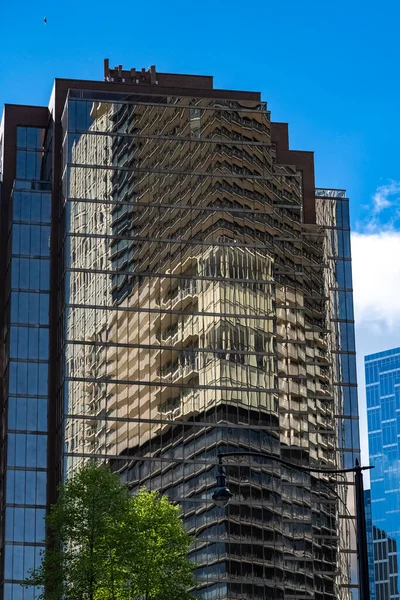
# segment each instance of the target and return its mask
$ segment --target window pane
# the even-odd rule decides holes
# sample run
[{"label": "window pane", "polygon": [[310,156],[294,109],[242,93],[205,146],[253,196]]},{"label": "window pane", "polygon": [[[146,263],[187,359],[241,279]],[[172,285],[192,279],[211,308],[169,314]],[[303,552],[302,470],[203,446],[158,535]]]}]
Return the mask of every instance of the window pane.
[{"label": "window pane", "polygon": [[33,431],[37,430],[37,420],[38,414],[37,416],[38,406],[38,399],[34,398],[29,398],[26,403],[26,430]]},{"label": "window pane", "polygon": [[5,540],[8,541],[14,541],[14,512],[12,508],[6,508],[6,512],[5,516],[6,520],[5,535]]},{"label": "window pane", "polygon": [[47,396],[48,392],[48,364],[42,363],[38,364],[39,370],[39,382],[38,395],[45,396]]},{"label": "window pane", "polygon": [[50,222],[51,208],[51,196],[48,194],[43,194],[45,193],[41,194],[41,220],[43,223]]},{"label": "window pane", "polygon": [[40,226],[36,225],[32,225],[30,228],[30,254],[36,256],[40,255],[41,243],[41,233]]},{"label": "window pane", "polygon": [[13,547],[9,545],[6,545],[4,550],[5,556],[4,575],[6,579],[12,579],[13,577]]},{"label": "window pane", "polygon": [[24,541],[29,542],[35,542],[35,538],[36,512],[34,508],[25,508],[25,532]]},{"label": "window pane", "polygon": [[36,503],[39,505],[46,505],[46,473],[41,471],[36,472],[37,478],[36,499]]},{"label": "window pane", "polygon": [[36,493],[37,477],[37,471],[26,471],[26,498],[25,500],[26,504],[35,504],[37,495]]},{"label": "window pane", "polygon": [[28,192],[21,192],[21,221],[25,221],[30,222],[31,218],[31,194]]},{"label": "window pane", "polygon": [[36,325],[40,323],[39,316],[39,312],[40,294],[34,293],[26,294],[26,299],[25,301],[29,303],[29,318],[28,320],[29,324]]},{"label": "window pane", "polygon": [[[16,441],[15,460],[15,466],[26,466],[26,457],[27,459],[26,444],[27,438],[26,434],[15,434]],[[29,453],[30,455],[31,449],[30,447],[28,455],[28,458],[30,458]]]},{"label": "window pane", "polygon": [[17,151],[16,177],[18,179],[25,179],[26,177],[26,152],[24,151]]},{"label": "window pane", "polygon": [[44,521],[45,514],[45,510],[43,509],[36,509],[36,521],[35,526],[36,524],[35,530],[36,528],[35,535],[35,541],[38,542],[43,542],[45,538],[45,519]]},{"label": "window pane", "polygon": [[47,294],[40,294],[39,297],[40,306],[39,323],[42,324],[48,324],[49,320],[49,295]]},{"label": "window pane", "polygon": [[38,395],[38,364],[36,363],[29,363],[27,369],[28,376],[29,382],[29,388],[27,388],[27,392],[25,392],[30,394],[28,395]]},{"label": "window pane", "polygon": [[14,525],[13,540],[9,540],[11,541],[20,542],[24,542],[24,521],[25,509],[21,508],[16,508],[11,510],[15,511],[14,512]]},{"label": "window pane", "polygon": [[27,148],[34,149],[40,148],[42,147],[41,140],[41,129],[34,127],[28,127],[26,131],[27,131]]},{"label": "window pane", "polygon": [[40,261],[40,289],[45,291],[49,290],[49,260],[44,260]]},{"label": "window pane", "polygon": [[31,193],[31,221],[34,222],[40,222],[41,220],[41,194],[39,193]]},{"label": "window pane", "polygon": [[27,358],[32,359],[37,359],[39,352],[39,329],[35,328],[28,328],[28,353]]},{"label": "window pane", "polygon": [[12,229],[12,254],[18,255],[20,252],[20,225],[14,225]]},{"label": "window pane", "polygon": [[17,259],[12,261],[12,267],[14,270],[14,264],[19,267],[19,279],[16,287],[23,289],[29,289],[30,273],[30,263],[32,262],[25,258],[20,258],[22,259]]},{"label": "window pane", "polygon": [[18,221],[21,217],[21,193],[19,192],[14,192],[13,197],[13,219]]},{"label": "window pane", "polygon": [[20,148],[26,148],[27,134],[27,128],[25,127],[17,127],[17,147]]},{"label": "window pane", "polygon": [[9,469],[7,470],[6,479],[6,502],[9,503],[15,503],[15,471]]},{"label": "window pane", "polygon": [[43,360],[48,359],[49,353],[49,333],[48,329],[40,328],[39,331],[39,350],[38,354],[39,358]]},{"label": "window pane", "polygon": [[26,493],[26,472],[18,470],[19,471],[15,471],[15,504],[25,504],[26,502],[25,491]]},{"label": "window pane", "polygon": [[40,255],[43,256],[49,256],[50,248],[50,227],[42,226],[41,229],[40,251]]},{"label": "window pane", "polygon": [[28,255],[32,252],[30,251],[31,237],[31,229],[29,225],[17,225],[18,229],[19,227],[20,237],[19,254]]},{"label": "window pane", "polygon": [[17,383],[16,390],[18,394],[26,394],[28,390],[28,363],[19,361],[21,362],[16,363],[17,365]]},{"label": "window pane", "polygon": [[47,436],[43,435],[38,435],[40,436],[36,436],[38,441],[37,465],[40,468],[46,468],[47,464]]}]

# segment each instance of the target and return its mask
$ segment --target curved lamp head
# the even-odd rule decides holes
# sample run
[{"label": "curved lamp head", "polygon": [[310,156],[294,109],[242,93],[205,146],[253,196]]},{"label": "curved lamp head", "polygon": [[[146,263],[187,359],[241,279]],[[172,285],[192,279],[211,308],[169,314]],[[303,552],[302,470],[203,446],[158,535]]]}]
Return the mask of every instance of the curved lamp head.
[{"label": "curved lamp head", "polygon": [[217,483],[217,487],[214,492],[212,496],[214,503],[218,506],[223,507],[227,506],[229,502],[233,495],[230,491],[226,484],[226,477],[224,469],[221,463],[218,466]]},{"label": "curved lamp head", "polygon": [[217,487],[214,492],[212,496],[212,498],[215,504],[220,507],[226,507],[228,504],[233,495],[230,491],[226,486],[222,487]]}]

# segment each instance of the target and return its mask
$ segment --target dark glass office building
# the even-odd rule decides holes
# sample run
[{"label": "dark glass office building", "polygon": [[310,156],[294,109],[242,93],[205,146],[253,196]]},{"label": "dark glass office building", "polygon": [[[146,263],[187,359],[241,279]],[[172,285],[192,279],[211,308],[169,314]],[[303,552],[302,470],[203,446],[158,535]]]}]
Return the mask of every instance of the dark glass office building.
[{"label": "dark glass office building", "polygon": [[[134,492],[141,484],[160,491],[182,506],[182,518],[193,539],[191,558],[196,564],[197,586],[193,593],[205,600],[231,599],[334,600],[358,599],[355,544],[353,479],[301,472],[296,466],[331,468],[353,467],[359,448],[349,217],[349,203],[344,191],[315,188],[313,153],[289,149],[287,123],[274,123],[260,93],[214,89],[212,77],[159,73],[152,67],[147,71],[110,69],[106,60],[104,81],[56,80],[48,107],[6,105],[0,132],[2,165],[0,275],[6,283],[0,295],[2,389],[1,393],[1,592],[6,600],[30,600],[35,593],[19,586],[28,569],[37,564],[44,537],[43,514],[55,498],[57,485],[90,459],[106,462]],[[292,467],[247,456],[225,460],[233,499],[227,508],[218,507],[211,502],[218,451],[261,451],[290,462]]]},{"label": "dark glass office building", "polygon": [[374,548],[373,544],[374,538],[374,528],[372,524],[371,497],[371,493],[369,488],[364,491],[365,516],[366,524],[366,530],[368,553],[368,562],[369,580],[370,596],[370,600],[376,600],[375,585],[374,560]]},{"label": "dark glass office building", "polygon": [[375,466],[371,474],[371,514],[373,529],[373,556],[376,600],[399,600],[400,596],[399,578],[400,526],[400,347],[364,357],[365,363],[370,463]]}]

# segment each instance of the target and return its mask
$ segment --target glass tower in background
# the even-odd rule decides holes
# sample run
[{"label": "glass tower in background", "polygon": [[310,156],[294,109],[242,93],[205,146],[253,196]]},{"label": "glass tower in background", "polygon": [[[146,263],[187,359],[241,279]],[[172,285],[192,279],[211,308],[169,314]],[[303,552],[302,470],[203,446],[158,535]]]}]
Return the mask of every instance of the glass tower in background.
[{"label": "glass tower in background", "polygon": [[[3,170],[0,245],[0,271],[7,283],[0,297],[2,393],[1,516],[2,593],[7,600],[29,600],[34,592],[19,585],[43,544],[43,512],[56,498],[56,486],[91,458],[107,463],[134,492],[141,484],[159,490],[181,506],[185,527],[194,536],[190,556],[196,564],[196,595],[205,599],[357,600],[353,479],[342,475],[334,485],[327,475],[300,472],[295,465],[337,469],[355,466],[359,445],[349,218],[349,202],[343,190],[315,189],[313,153],[290,150],[287,124],[274,122],[259,93],[214,89],[212,77],[158,73],[153,66],[147,71],[111,69],[105,64],[105,82],[56,80],[49,107],[6,106],[0,132]],[[229,485],[234,495],[228,508],[216,507],[212,501],[217,451],[264,451],[293,464],[293,468],[248,457],[226,461]]]},{"label": "glass tower in background", "polygon": [[375,467],[371,472],[371,512],[373,531],[373,553],[376,600],[398,600],[400,596],[399,578],[400,526],[400,348],[365,356],[365,366],[370,464]]}]

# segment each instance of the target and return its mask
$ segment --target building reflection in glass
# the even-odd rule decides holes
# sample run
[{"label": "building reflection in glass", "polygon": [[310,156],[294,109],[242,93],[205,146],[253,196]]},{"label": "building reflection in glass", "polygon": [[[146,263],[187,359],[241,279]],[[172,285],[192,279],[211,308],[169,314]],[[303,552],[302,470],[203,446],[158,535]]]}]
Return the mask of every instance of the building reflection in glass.
[{"label": "building reflection in glass", "polygon": [[60,364],[64,364],[59,406],[64,406],[62,467],[65,477],[91,457],[108,461],[134,491],[141,485],[160,490],[182,506],[185,525],[195,537],[191,555],[196,564],[197,595],[204,598],[351,598],[356,585],[352,482],[344,480],[332,490],[328,479],[243,457],[226,466],[234,499],[225,510],[212,504],[216,452],[232,450],[271,452],[294,463],[332,467],[353,466],[359,449],[348,212],[346,194],[332,190],[316,190],[316,224],[304,226],[301,175],[294,167],[277,165],[269,114],[263,103],[174,97],[117,96],[108,101],[86,93],[78,100],[71,91],[64,110],[62,249],[64,272],[59,294],[64,317],[60,330]]}]

